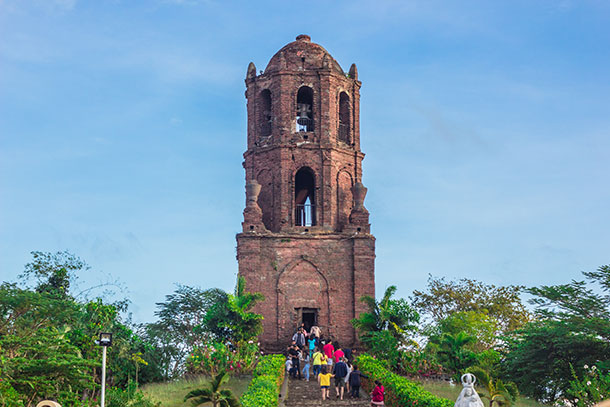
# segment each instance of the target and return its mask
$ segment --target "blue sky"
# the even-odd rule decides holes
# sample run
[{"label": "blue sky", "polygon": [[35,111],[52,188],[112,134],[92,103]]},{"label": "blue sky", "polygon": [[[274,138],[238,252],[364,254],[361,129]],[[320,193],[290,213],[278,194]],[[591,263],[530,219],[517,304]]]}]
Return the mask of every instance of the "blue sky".
[{"label": "blue sky", "polygon": [[603,1],[331,1],[287,2],[64,0],[0,0],[0,271],[2,280],[15,280],[33,251],[69,250],[87,260],[93,270],[81,279],[83,286],[118,278],[127,290],[135,321],[152,321],[155,304],[181,284],[232,289],[236,273],[235,247],[245,201],[242,156],[246,142],[244,78],[250,60],[261,70],[277,50],[303,32],[326,48],[346,70],[355,61],[362,81],[361,142],[365,154],[363,183],[370,189],[366,202],[377,243],[376,280],[378,294],[394,283],[403,297],[425,286],[428,274],[453,278],[470,277],[490,283],[536,285],[564,282],[610,261],[610,166],[610,3]]}]

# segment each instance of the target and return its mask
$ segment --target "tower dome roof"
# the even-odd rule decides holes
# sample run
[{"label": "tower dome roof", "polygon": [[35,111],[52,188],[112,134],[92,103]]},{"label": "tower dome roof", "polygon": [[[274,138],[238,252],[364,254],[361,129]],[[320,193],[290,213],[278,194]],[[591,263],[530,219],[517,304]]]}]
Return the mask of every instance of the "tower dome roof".
[{"label": "tower dome roof", "polygon": [[307,35],[302,34],[296,37],[296,40],[286,45],[277,52],[270,60],[265,70],[265,74],[282,70],[289,70],[293,71],[302,70],[315,70],[325,68],[329,68],[341,74],[345,74],[339,64],[323,47],[318,44],[311,42],[311,38]]}]

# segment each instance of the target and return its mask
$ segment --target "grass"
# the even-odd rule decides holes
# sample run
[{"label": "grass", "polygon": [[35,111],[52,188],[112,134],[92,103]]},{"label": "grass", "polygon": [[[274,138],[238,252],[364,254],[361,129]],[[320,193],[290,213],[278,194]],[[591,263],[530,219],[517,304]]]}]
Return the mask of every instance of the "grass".
[{"label": "grass", "polygon": [[[447,382],[427,380],[421,382],[422,386],[431,393],[437,395],[437,396],[446,398],[450,400],[455,401],[462,389],[462,384],[452,385]],[[524,397],[520,397],[512,407],[549,407],[540,403],[539,403],[534,400]],[[489,402],[487,399],[482,398],[483,403],[487,406]],[[485,392],[478,389],[479,395]]]},{"label": "grass", "polygon": [[[191,406],[190,401],[186,403],[183,402],[184,397],[189,391],[206,386],[208,378],[202,376],[194,379],[180,379],[172,382],[156,383],[146,385],[141,387],[143,393],[155,402],[161,402],[161,407],[182,407]],[[230,388],[236,397],[240,397],[246,389],[251,381],[251,377],[246,376],[244,377],[232,377],[224,388]]]}]

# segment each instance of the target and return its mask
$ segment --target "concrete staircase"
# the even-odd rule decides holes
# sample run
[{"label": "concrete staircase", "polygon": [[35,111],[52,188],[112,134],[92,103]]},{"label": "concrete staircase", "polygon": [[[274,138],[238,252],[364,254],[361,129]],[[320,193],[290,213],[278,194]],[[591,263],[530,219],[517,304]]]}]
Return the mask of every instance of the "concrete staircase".
[{"label": "concrete staircase", "polygon": [[[288,384],[287,398],[283,400],[286,407],[300,407],[323,406],[345,406],[370,407],[370,395],[361,389],[360,393],[361,399],[350,399],[347,393],[344,394],[344,399],[340,400],[336,398],[334,387],[331,387],[330,392],[331,398],[324,401],[321,400],[321,391],[317,382],[312,373],[309,381],[287,378]],[[330,384],[334,385],[334,379],[332,379]]]}]

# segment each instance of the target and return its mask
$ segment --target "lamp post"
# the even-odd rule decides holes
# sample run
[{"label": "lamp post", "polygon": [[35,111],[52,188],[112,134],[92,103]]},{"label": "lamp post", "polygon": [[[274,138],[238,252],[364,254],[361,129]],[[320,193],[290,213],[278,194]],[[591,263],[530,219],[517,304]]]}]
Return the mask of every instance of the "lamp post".
[{"label": "lamp post", "polygon": [[99,339],[98,341],[98,345],[102,346],[103,350],[102,357],[102,368],[101,391],[101,401],[100,406],[105,407],[105,393],[106,371],[106,361],[107,347],[112,345],[112,333],[100,333]]}]

